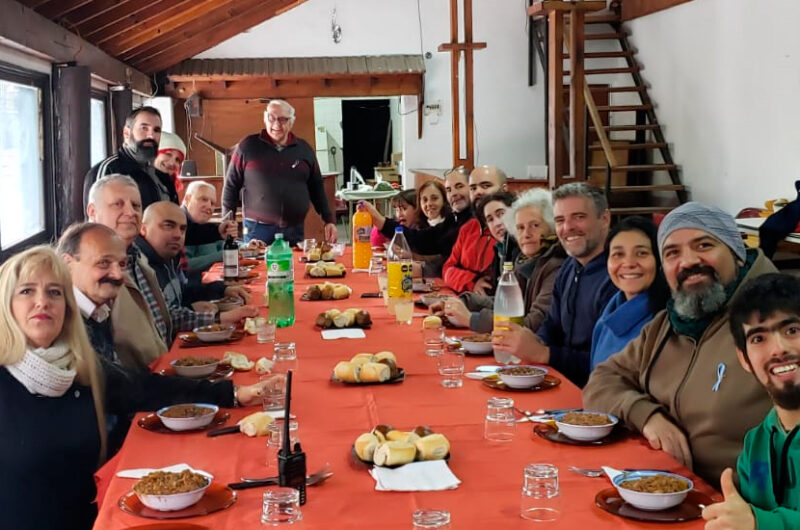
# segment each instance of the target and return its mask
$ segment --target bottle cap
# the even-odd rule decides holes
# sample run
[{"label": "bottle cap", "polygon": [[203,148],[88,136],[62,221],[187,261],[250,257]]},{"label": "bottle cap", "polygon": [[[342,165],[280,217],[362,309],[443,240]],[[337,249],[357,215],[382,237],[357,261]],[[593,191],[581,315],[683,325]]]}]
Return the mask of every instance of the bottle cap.
[{"label": "bottle cap", "polygon": [[283,234],[281,233],[276,233],[274,237],[274,239],[283,239]]},{"label": "bottle cap", "polygon": [[395,233],[402,233],[403,231],[403,227],[401,226],[397,226],[395,229]]},{"label": "bottle cap", "polygon": [[503,270],[506,271],[512,271],[514,267],[513,268],[513,263],[508,261],[503,263]]}]

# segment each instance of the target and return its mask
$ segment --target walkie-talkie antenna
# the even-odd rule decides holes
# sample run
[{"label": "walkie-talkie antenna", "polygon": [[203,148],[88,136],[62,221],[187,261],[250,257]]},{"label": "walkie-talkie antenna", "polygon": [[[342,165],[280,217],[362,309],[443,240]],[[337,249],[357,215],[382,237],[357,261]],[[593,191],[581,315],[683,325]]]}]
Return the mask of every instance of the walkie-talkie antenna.
[{"label": "walkie-talkie antenna", "polygon": [[284,424],[284,433],[283,448],[284,454],[288,456],[292,451],[290,443],[290,408],[292,375],[292,371],[288,369],[286,376],[286,392],[285,401]]}]

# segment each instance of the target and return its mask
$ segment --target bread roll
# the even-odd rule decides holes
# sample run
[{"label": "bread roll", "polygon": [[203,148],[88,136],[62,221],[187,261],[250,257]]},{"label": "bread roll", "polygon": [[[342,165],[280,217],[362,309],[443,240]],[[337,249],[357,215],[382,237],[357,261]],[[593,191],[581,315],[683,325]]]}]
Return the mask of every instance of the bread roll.
[{"label": "bread roll", "polygon": [[380,443],[378,438],[373,433],[363,433],[356,440],[354,446],[357,456],[362,460],[369,462],[373,462],[374,453]]},{"label": "bread roll", "polygon": [[382,443],[386,441],[386,433],[387,433],[393,430],[392,426],[384,424],[380,424],[375,427],[372,432],[378,439]]},{"label": "bread roll", "polygon": [[431,315],[424,318],[422,324],[424,328],[434,328],[441,327],[443,323],[441,318],[439,316]]},{"label": "bread roll", "polygon": [[407,431],[391,430],[385,433],[387,441],[406,441],[410,433]]},{"label": "bread roll", "polygon": [[345,312],[340,314],[333,318],[334,325],[338,328],[343,328],[348,327],[354,325],[355,321],[355,315],[347,312]]},{"label": "bread roll", "polygon": [[414,443],[418,453],[419,460],[432,460],[443,459],[450,452],[450,444],[446,437],[439,433],[435,433],[416,439]]},{"label": "bread roll", "polygon": [[337,284],[333,289],[332,295],[333,299],[344,299],[350,297],[350,292],[349,288],[345,285],[341,284]]},{"label": "bread roll", "polygon": [[370,362],[374,362],[374,356],[369,353],[359,353],[352,357],[350,361],[351,362],[360,366],[366,363]]},{"label": "bread roll", "polygon": [[240,432],[250,437],[261,436],[267,435],[269,431],[269,426],[274,420],[270,415],[264,412],[257,412],[242,418],[239,423]]},{"label": "bread roll", "polygon": [[262,357],[256,361],[255,367],[258,374],[266,374],[271,372],[271,369],[274,364],[272,360],[266,358],[266,357]]},{"label": "bread roll", "polygon": [[334,367],[334,375],[337,380],[344,382],[355,383],[359,382],[360,372],[360,366],[350,362],[345,361],[341,361]]},{"label": "bread roll", "polygon": [[387,365],[390,369],[390,379],[399,376],[399,371],[396,364],[393,360],[386,358],[376,361],[380,363]]},{"label": "bread roll", "polygon": [[372,362],[369,362],[362,365],[359,374],[359,380],[362,382],[383,382],[389,380],[391,377],[391,368],[385,364]]},{"label": "bread roll", "polygon": [[250,370],[254,367],[255,363],[251,361],[243,354],[231,351],[226,351],[221,362],[229,364],[237,371],[246,371]]},{"label": "bread roll", "polygon": [[383,351],[379,352],[374,355],[375,359],[375,363],[383,359],[391,359],[391,360],[396,362],[396,358],[394,353],[390,351]]},{"label": "bread roll", "polygon": [[380,445],[374,452],[373,461],[376,465],[382,466],[401,465],[409,463],[414,461],[416,456],[416,447],[412,444],[400,441],[390,441]]}]

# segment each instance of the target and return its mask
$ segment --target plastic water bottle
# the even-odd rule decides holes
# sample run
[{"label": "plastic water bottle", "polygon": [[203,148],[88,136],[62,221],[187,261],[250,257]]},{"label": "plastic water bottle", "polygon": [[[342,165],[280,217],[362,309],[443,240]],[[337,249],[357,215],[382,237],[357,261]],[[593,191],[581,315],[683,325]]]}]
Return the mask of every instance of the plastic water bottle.
[{"label": "plastic water bottle", "polygon": [[390,314],[395,314],[398,322],[410,323],[413,314],[412,283],[412,255],[404,235],[402,227],[397,227],[387,252],[388,308]]},{"label": "plastic water bottle", "polygon": [[372,224],[372,219],[370,214],[364,210],[359,210],[353,216],[352,221],[353,233],[352,237],[353,253],[353,269],[368,270],[372,254],[370,239]]},{"label": "plastic water bottle", "polygon": [[283,238],[283,234],[275,234],[275,239],[266,255],[270,314],[270,318],[275,320],[277,327],[292,326],[295,320],[294,303],[294,296],[293,260],[291,248]]},{"label": "plastic water bottle", "polygon": [[[524,325],[524,316],[525,312],[522,292],[513,270],[513,263],[506,261],[503,265],[503,271],[495,293],[493,314],[494,330],[509,330],[508,322],[513,322],[519,325]],[[499,352],[495,349],[494,356],[496,361],[500,363],[510,363],[513,357],[506,352]]]}]

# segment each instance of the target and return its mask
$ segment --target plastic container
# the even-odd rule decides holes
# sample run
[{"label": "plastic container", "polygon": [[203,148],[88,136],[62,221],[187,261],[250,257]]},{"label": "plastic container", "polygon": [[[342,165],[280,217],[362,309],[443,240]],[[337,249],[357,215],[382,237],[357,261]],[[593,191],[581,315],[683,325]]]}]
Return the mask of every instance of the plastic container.
[{"label": "plastic container", "polygon": [[371,216],[367,211],[359,210],[353,215],[352,222],[353,232],[352,236],[353,254],[353,269],[368,270],[372,256],[372,252],[370,238],[372,227],[372,220]]},{"label": "plastic container", "polygon": [[223,271],[224,279],[228,281],[235,281],[239,279],[239,255],[238,246],[231,235],[228,235],[223,246]]},{"label": "plastic container", "polygon": [[[513,265],[510,261],[503,264],[503,272],[497,286],[494,302],[493,314],[494,326],[494,330],[508,330],[508,322],[513,322],[519,325],[524,325],[524,316],[525,312],[522,292],[515,275],[513,271]],[[506,352],[500,352],[495,349],[494,354],[495,360],[500,363],[509,363],[511,360],[511,355]]]},{"label": "plastic container", "polygon": [[275,234],[275,239],[266,255],[270,314],[270,318],[274,320],[278,327],[292,326],[295,320],[294,303],[294,293],[293,260],[292,251],[288,244],[283,238],[283,234]]},{"label": "plastic container", "polygon": [[394,235],[387,250],[388,306],[390,314],[395,314],[394,307],[398,304],[413,304],[412,255],[404,235],[402,227],[396,227]]}]

